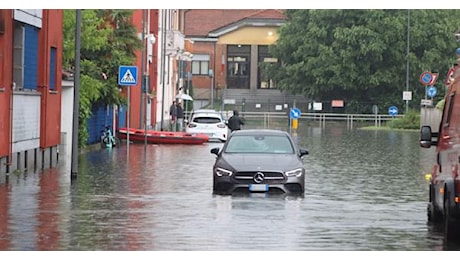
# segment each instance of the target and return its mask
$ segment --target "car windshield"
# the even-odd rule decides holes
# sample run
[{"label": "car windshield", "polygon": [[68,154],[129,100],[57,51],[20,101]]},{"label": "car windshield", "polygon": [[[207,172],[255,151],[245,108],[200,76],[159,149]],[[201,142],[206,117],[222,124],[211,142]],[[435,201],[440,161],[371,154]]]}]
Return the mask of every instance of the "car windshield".
[{"label": "car windshield", "polygon": [[290,141],[286,136],[264,135],[248,136],[250,135],[243,135],[241,136],[234,136],[229,140],[225,150],[226,153],[266,153],[271,154],[275,153],[286,154],[294,154],[294,149]]},{"label": "car windshield", "polygon": [[211,124],[220,123],[221,121],[221,119],[220,118],[212,117],[195,117],[194,119],[193,117],[193,122],[196,123],[207,124]]}]

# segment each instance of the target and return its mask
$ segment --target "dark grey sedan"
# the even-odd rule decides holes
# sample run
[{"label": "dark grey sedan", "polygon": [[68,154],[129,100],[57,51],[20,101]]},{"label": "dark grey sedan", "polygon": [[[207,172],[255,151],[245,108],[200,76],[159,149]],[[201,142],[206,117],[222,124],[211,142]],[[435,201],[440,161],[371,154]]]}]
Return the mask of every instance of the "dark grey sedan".
[{"label": "dark grey sedan", "polygon": [[245,192],[273,193],[296,194],[303,195],[305,188],[305,169],[303,163],[303,156],[308,155],[308,150],[304,149],[299,149],[294,142],[289,133],[280,130],[264,129],[247,129],[233,132],[222,148],[212,148],[211,153],[217,155],[213,170],[213,190],[214,194],[231,194]]}]

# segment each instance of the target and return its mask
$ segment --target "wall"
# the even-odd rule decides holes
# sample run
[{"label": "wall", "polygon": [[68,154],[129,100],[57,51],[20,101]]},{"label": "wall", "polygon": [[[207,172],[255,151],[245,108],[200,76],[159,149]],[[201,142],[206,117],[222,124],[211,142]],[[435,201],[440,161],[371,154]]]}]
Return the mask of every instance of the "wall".
[{"label": "wall", "polygon": [[13,119],[12,130],[13,128],[12,140],[13,144],[12,151],[14,153],[39,147],[40,139],[40,93],[34,92],[18,91],[14,93],[13,100]]},{"label": "wall", "polygon": [[[12,73],[12,66],[7,66],[12,63],[12,22],[11,17],[12,15],[12,10],[0,10],[0,22],[2,26],[0,36],[0,54],[1,58],[0,63],[0,158],[8,156],[11,150],[11,145],[10,141],[11,137],[11,112],[10,105],[11,101]],[[5,159],[0,159],[0,172],[3,172],[6,161]]]},{"label": "wall", "polygon": [[[39,44],[38,48],[39,52],[38,59],[38,78],[37,89],[42,93],[41,112],[41,127],[40,136],[41,134],[40,145],[41,148],[56,147],[60,144],[61,122],[61,100],[62,88],[61,84],[62,72],[62,60],[63,10],[43,10],[43,27],[39,33]],[[56,68],[50,68],[50,57],[51,47],[56,48],[57,57],[55,63]],[[50,90],[50,75],[54,75],[55,79],[54,81],[56,85],[53,91]],[[56,73],[50,73],[50,69],[54,69]]]},{"label": "wall", "polygon": [[219,37],[218,44],[224,44],[228,45],[232,44],[253,45],[270,45],[277,41],[278,36],[277,33],[278,27],[244,27],[237,30],[224,35]]},{"label": "wall", "polygon": [[74,94],[73,82],[66,82],[66,86],[62,88],[62,92],[61,115],[61,145],[59,150],[60,154],[67,156],[71,155],[72,141],[73,118],[73,114]]},{"label": "wall", "polygon": [[442,118],[442,110],[438,109],[435,107],[422,107],[421,110],[421,118],[420,123],[421,121],[421,126],[428,125],[430,126],[433,132],[438,132],[439,130],[440,123]]}]

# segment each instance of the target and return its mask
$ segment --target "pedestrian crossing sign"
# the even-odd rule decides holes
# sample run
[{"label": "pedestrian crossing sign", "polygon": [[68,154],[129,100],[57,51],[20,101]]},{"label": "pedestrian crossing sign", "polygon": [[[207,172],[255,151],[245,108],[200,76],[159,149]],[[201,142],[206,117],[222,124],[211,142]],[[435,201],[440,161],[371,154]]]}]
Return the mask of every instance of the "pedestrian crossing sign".
[{"label": "pedestrian crossing sign", "polygon": [[118,81],[118,85],[125,86],[132,86],[137,85],[137,66],[119,66]]}]

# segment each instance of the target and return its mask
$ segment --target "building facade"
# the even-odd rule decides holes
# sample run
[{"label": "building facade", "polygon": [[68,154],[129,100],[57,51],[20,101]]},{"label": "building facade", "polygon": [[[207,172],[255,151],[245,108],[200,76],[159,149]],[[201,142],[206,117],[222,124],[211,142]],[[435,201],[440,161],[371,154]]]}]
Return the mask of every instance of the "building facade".
[{"label": "building facade", "polygon": [[[157,84],[158,72],[158,56],[155,52],[158,48],[159,9],[143,9],[141,10],[134,10],[133,14],[132,21],[138,32],[139,37],[143,43],[143,48],[136,52],[136,64],[132,64],[138,67],[138,83],[136,87],[130,87],[130,103],[133,104],[130,109],[130,118],[131,126],[137,128],[145,128],[150,129],[154,128],[158,116],[155,112],[159,101],[156,94],[158,90]],[[127,96],[127,88],[123,88],[123,93]]]},{"label": "building facade", "polygon": [[[201,106],[208,106],[215,107],[221,104],[238,104],[241,109],[257,111],[271,111],[288,109],[295,98],[299,101],[304,101],[305,97],[288,95],[279,90],[276,82],[263,73],[262,67],[279,61],[275,58],[271,57],[268,50],[269,46],[275,43],[278,38],[278,28],[284,24],[286,18],[282,10],[268,9],[260,9],[254,10],[246,9],[240,10],[232,9],[210,10],[191,9],[193,10],[183,10],[184,16],[184,30],[185,38],[193,42],[191,51],[193,56],[190,68],[194,91],[195,103],[201,102]],[[220,104],[214,104],[217,100]]]},{"label": "building facade", "polygon": [[0,54],[2,58],[0,64],[1,75],[0,80],[0,173],[9,173],[17,171],[32,171],[38,169],[53,167],[58,162],[58,147],[60,143],[61,101],[62,27],[63,10],[19,9],[5,9],[0,11]]}]

